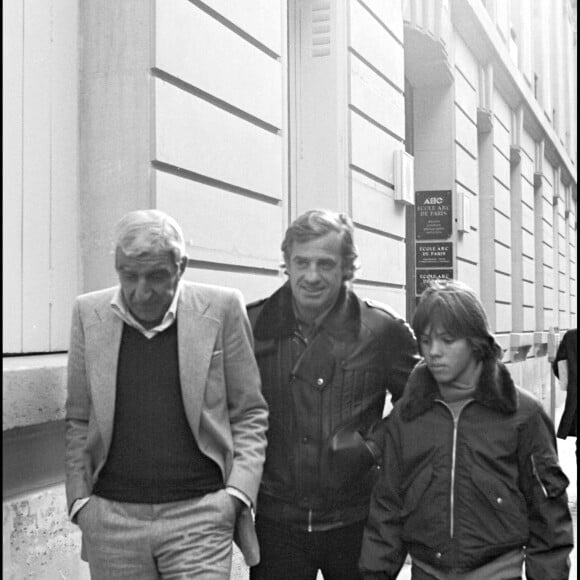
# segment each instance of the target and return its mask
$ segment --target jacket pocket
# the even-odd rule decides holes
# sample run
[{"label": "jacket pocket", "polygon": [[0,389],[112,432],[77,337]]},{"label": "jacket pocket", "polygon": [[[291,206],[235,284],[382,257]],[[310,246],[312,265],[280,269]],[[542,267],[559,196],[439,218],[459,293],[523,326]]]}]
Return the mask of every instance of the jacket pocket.
[{"label": "jacket pocket", "polygon": [[522,494],[512,489],[495,475],[478,467],[473,467],[471,474],[471,478],[475,487],[486,499],[489,507],[493,508],[494,511],[519,513],[525,511],[525,501]]},{"label": "jacket pocket", "polygon": [[541,455],[531,454],[532,470],[536,480],[546,498],[555,498],[564,493],[569,484],[569,480],[562,470],[555,455]]},{"label": "jacket pocket", "polygon": [[519,489],[516,482],[510,483],[499,478],[497,474],[475,466],[471,471],[471,484],[476,495],[469,497],[462,504],[461,514],[458,518],[463,532],[472,538],[474,548],[483,549],[490,546],[524,544],[529,534],[529,527],[526,502],[523,494]]}]

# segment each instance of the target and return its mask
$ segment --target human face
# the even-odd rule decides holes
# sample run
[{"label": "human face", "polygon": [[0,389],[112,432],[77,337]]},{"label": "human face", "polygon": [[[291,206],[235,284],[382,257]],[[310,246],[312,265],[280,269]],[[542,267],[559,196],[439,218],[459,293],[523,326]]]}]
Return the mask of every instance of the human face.
[{"label": "human face", "polygon": [[285,264],[291,287],[294,300],[300,316],[306,321],[311,321],[334,305],[336,301],[342,285],[344,274],[343,270],[342,247],[340,235],[334,231],[323,236],[304,242],[294,242]]},{"label": "human face", "polygon": [[438,383],[456,383],[471,386],[471,379],[478,363],[467,339],[454,337],[440,327],[426,329],[424,334],[419,337],[420,348],[429,369]]},{"label": "human face", "polygon": [[187,258],[183,257],[178,265],[171,252],[156,252],[146,253],[136,256],[128,256],[120,249],[116,250],[116,268],[120,281],[122,293],[127,306],[135,318],[146,328],[152,328],[161,322],[174,297],[180,279],[185,269]]}]

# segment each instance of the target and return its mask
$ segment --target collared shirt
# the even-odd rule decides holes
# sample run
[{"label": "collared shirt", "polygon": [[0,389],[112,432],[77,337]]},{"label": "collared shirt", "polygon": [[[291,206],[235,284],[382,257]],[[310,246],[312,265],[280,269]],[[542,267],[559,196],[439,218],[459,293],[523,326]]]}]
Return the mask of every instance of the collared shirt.
[{"label": "collared shirt", "polygon": [[172,301],[169,307],[165,313],[161,323],[150,329],[146,329],[132,314],[128,308],[122,293],[120,285],[111,301],[111,306],[116,315],[122,320],[130,326],[136,329],[144,335],[147,339],[151,339],[159,333],[170,327],[175,321],[177,317],[177,306],[181,289],[181,280],[177,287]]}]

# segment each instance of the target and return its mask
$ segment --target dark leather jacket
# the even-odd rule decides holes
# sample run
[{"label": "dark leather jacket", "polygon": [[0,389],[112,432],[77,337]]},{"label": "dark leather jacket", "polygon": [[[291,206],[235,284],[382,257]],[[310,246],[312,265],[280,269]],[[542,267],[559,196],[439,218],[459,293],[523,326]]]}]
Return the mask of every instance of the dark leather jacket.
[{"label": "dark leather jacket", "polygon": [[343,288],[334,307],[308,342],[300,334],[294,314],[290,287],[287,283],[269,298],[248,306],[248,313],[254,330],[256,358],[260,369],[264,395],[270,408],[267,455],[257,506],[258,514],[311,530],[327,529],[366,519],[370,492],[376,478],[377,464],[380,460],[382,437],[372,431],[381,423],[387,388],[395,401],[400,397],[409,374],[419,359],[412,329],[403,320],[386,306],[359,299],[350,289]]},{"label": "dark leather jacket", "polygon": [[558,462],[553,426],[540,403],[530,394],[516,387],[505,365],[488,360],[483,366],[473,400],[464,407],[456,420],[440,396],[438,386],[425,364],[418,365],[411,376],[403,397],[390,414],[386,431],[384,451],[389,461],[372,494],[369,517],[363,541],[360,563],[364,578],[388,580],[396,578],[408,551],[412,557],[445,572],[474,570],[514,549],[526,547],[526,577],[530,580],[562,580],[568,577],[570,552],[573,545],[572,519],[568,508],[566,489],[568,481]]}]

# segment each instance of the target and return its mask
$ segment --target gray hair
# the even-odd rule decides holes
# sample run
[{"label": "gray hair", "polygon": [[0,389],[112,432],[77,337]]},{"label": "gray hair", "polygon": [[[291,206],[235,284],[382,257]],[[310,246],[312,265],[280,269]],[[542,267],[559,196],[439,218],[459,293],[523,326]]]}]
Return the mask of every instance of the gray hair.
[{"label": "gray hair", "polygon": [[353,279],[358,266],[356,262],[358,258],[358,252],[354,242],[354,226],[352,220],[345,214],[322,209],[312,209],[297,217],[288,228],[281,246],[285,262],[289,261],[294,242],[303,243],[326,235],[332,232],[340,234],[342,244],[341,248],[342,264],[344,274],[343,281],[349,281]]},{"label": "gray hair", "polygon": [[127,213],[116,225],[115,250],[120,249],[126,256],[136,256],[149,253],[168,252],[174,255],[175,262],[179,263],[186,254],[185,242],[182,230],[178,223],[170,216],[159,210],[152,209],[148,210],[138,210]]}]

